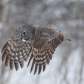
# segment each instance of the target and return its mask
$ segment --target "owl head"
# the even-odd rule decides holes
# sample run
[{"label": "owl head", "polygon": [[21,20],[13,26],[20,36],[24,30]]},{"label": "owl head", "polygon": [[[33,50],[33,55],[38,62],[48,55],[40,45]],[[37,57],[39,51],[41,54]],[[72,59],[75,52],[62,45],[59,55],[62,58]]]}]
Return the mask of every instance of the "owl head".
[{"label": "owl head", "polygon": [[22,41],[27,41],[30,37],[30,30],[29,32],[28,28],[24,27],[21,27],[21,37]]},{"label": "owl head", "polygon": [[32,42],[33,42],[35,33],[36,28],[34,26],[30,25],[24,25],[20,27],[20,32],[21,30],[20,35],[20,37],[23,42],[29,42],[27,43]]}]

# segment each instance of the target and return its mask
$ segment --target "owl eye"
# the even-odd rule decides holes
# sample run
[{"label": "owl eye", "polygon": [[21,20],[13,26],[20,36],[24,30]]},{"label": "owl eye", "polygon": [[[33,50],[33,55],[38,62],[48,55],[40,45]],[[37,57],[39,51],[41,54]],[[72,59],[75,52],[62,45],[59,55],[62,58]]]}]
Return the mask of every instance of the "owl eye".
[{"label": "owl eye", "polygon": [[24,32],[23,32],[24,35],[28,33]]}]

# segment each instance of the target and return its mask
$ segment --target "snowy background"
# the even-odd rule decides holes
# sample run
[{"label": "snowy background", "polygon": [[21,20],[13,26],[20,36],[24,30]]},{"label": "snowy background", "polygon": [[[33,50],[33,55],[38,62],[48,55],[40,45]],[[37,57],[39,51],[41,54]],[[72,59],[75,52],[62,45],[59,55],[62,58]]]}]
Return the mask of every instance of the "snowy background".
[{"label": "snowy background", "polygon": [[12,72],[9,68],[5,68],[4,63],[2,64],[1,58],[2,56],[0,52],[0,84],[84,84],[84,0],[0,0],[0,50],[6,41],[14,32],[14,31],[22,25],[25,24],[30,24],[47,25],[51,25],[60,30],[65,36],[69,37],[72,41],[70,42],[65,40],[56,50],[53,56],[53,59],[51,60],[49,65],[47,65],[45,72],[41,72],[40,76],[39,74],[33,75],[33,71],[30,75],[30,70],[31,64],[28,69],[27,66],[27,62],[25,62],[25,65],[23,69],[19,68],[19,70],[15,72],[15,68]]}]

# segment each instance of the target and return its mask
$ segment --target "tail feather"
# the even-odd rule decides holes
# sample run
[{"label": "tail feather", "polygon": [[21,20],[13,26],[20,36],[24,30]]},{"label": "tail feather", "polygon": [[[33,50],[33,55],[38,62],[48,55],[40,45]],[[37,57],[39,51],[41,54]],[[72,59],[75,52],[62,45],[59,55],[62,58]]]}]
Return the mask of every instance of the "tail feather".
[{"label": "tail feather", "polygon": [[65,36],[64,37],[65,39],[69,41],[73,41]]},{"label": "tail feather", "polygon": [[65,36],[60,32],[58,33],[61,34],[66,40],[71,41],[72,41],[72,40]]}]

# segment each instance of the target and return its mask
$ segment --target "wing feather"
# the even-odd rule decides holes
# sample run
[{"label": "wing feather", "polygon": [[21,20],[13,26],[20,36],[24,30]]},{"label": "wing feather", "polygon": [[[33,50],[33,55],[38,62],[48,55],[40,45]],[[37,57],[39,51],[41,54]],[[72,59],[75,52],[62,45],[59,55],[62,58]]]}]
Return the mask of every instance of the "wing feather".
[{"label": "wing feather", "polygon": [[33,57],[33,55],[32,53],[27,66],[28,67]]},{"label": "wing feather", "polygon": [[10,60],[9,61],[10,57],[8,54],[6,57],[5,63],[5,67],[8,67]]},{"label": "wing feather", "polygon": [[5,67],[9,67],[8,66],[10,63],[10,68],[12,71],[15,65],[16,72],[19,68],[19,63],[22,69],[24,66],[24,61],[27,61],[30,53],[31,51],[31,49],[30,44],[26,43],[24,44],[21,40],[20,42],[18,38],[18,40],[12,37],[11,38],[10,37],[4,46],[3,45],[2,52],[2,62],[5,62]]},{"label": "wing feather", "polygon": [[43,67],[43,71],[45,71],[46,67],[46,64],[49,64],[51,59],[52,59],[52,55],[53,55],[55,50],[58,46],[58,45],[62,43],[64,39],[69,40],[67,41],[71,41],[71,40],[64,36],[61,32],[56,29],[56,30],[49,26],[40,26],[36,27],[35,25],[33,26],[25,25],[27,26],[23,26],[28,28],[29,26],[29,29],[32,33],[30,37],[32,37],[28,40],[31,42],[27,43],[29,42],[22,42],[19,36],[20,34],[20,29],[21,31],[20,27],[11,38],[9,38],[5,45],[3,47],[1,51],[2,55],[2,62],[5,62],[5,67],[8,67],[9,63],[10,65],[10,66],[11,71],[14,67],[15,65],[16,72],[19,68],[19,63],[22,69],[24,66],[24,61],[27,61],[28,59],[28,57],[30,57],[28,63],[27,67],[28,67],[32,59],[33,59],[32,65],[30,70],[30,74],[31,73],[34,67],[35,64],[34,74],[36,74],[36,73],[38,69],[38,74],[42,73],[41,72],[42,67]]},{"label": "wing feather", "polygon": [[36,74],[38,66],[37,62],[35,65],[34,76]]},{"label": "wing feather", "polygon": [[31,73],[34,67],[34,62],[33,60],[30,72]]},{"label": "wing feather", "polygon": [[41,72],[42,64],[39,64],[39,67],[38,76]]},{"label": "wing feather", "polygon": [[15,66],[16,72],[19,68],[18,60],[16,58],[14,65],[15,63]]},{"label": "wing feather", "polygon": [[7,50],[3,52],[2,57],[2,62],[5,62],[7,53],[8,50],[6,49]]},{"label": "wing feather", "polygon": [[12,56],[10,59],[10,69],[13,70],[14,66],[14,58]]},{"label": "wing feather", "polygon": [[[41,34],[41,31],[40,31],[38,32],[37,33],[39,34],[36,34],[34,42],[32,47],[32,51],[31,54],[32,52],[32,57],[34,60],[33,59],[33,64],[35,64],[39,65],[38,72],[38,74],[40,74],[42,66],[43,66],[43,72],[45,70],[46,66],[46,64],[49,64],[51,59],[52,59],[52,54],[53,56],[55,49],[59,46],[57,45],[61,44],[62,41],[63,43],[64,37],[61,33],[57,32],[56,33],[57,36],[53,37],[50,37],[53,39],[49,40],[45,39],[44,40],[45,36],[42,37],[42,35],[41,37],[39,33],[40,32]],[[37,66],[35,66],[34,74],[36,74],[37,68]],[[45,33],[45,35],[48,35],[48,34]],[[43,29],[42,31],[44,32]],[[53,34],[52,36],[54,36]],[[49,36],[46,36],[47,37]],[[30,63],[30,60],[29,61]],[[29,63],[28,64],[29,66]]]},{"label": "wing feather", "polygon": [[45,71],[46,65],[45,63],[43,66],[43,73]]}]

